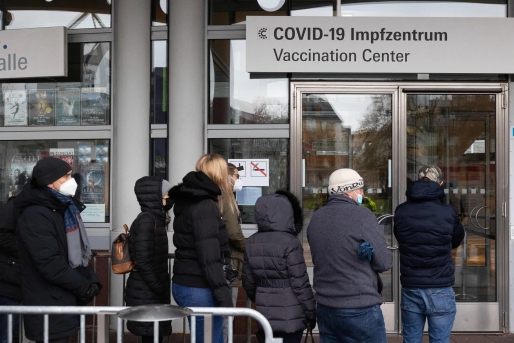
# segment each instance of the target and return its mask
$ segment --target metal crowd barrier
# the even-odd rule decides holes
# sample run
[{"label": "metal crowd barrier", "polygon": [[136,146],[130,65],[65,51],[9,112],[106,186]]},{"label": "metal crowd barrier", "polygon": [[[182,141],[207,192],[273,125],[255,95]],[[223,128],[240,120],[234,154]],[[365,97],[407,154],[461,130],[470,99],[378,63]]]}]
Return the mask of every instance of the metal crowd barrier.
[{"label": "metal crowd barrier", "polygon": [[[130,309],[130,307],[107,307],[75,306],[64,307],[58,306],[0,306],[0,314],[7,314],[8,318],[7,325],[7,342],[12,343],[13,336],[12,327],[13,314],[40,314],[44,316],[44,343],[48,343],[49,339],[49,316],[53,314],[57,314],[80,315],[79,343],[86,343],[86,315],[104,316],[102,322],[105,322],[105,315],[115,315],[124,310]],[[260,324],[264,332],[266,343],[282,343],[282,338],[274,338],[271,326],[266,318],[260,313],[252,309],[246,308],[227,308],[193,307],[188,309],[192,311],[191,318],[191,343],[196,343],[196,317],[200,316],[204,316],[204,341],[210,343],[212,340],[212,316],[228,316],[228,343],[233,343],[233,322],[234,316],[246,316],[257,320]],[[124,327],[122,318],[117,317],[117,343],[123,343],[123,333]],[[154,337],[158,337],[158,325],[154,324]],[[99,336],[104,334],[99,328],[97,332]],[[104,325],[103,330],[109,330],[108,326]],[[164,305],[161,307],[174,307],[171,305]],[[156,323],[160,320],[147,320]],[[187,318],[181,319],[185,322]]]}]

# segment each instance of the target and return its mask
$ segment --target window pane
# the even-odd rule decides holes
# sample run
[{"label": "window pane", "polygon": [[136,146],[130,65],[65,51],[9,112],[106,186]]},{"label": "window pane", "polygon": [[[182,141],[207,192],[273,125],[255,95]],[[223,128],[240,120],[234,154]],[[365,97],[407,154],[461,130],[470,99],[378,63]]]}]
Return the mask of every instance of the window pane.
[{"label": "window pane", "polygon": [[287,78],[267,79],[250,79],[250,74],[246,72],[246,40],[218,40],[211,41],[210,60],[210,109],[209,124],[258,124],[289,123],[289,83]]},{"label": "window pane", "polygon": [[39,159],[49,156],[55,156],[69,163],[72,168],[73,175],[78,185],[76,197],[86,205],[86,209],[80,214],[85,222],[109,222],[110,152],[110,140],[40,140],[38,141],[0,141],[0,200],[5,201],[9,196],[16,195],[22,190],[24,185],[30,182],[33,168]]},{"label": "window pane", "polygon": [[167,100],[168,96],[167,59],[167,41],[161,40],[163,41],[152,41],[152,74],[151,97],[151,122],[154,124],[166,124],[168,121],[168,107]]},{"label": "window pane", "polygon": [[9,82],[10,80],[0,83],[2,94],[0,101],[0,126],[67,126],[90,125],[110,125],[110,43],[105,43],[68,44],[68,76],[56,78],[25,79],[24,82]]},{"label": "window pane", "polygon": [[371,17],[507,17],[507,6],[505,1],[475,1],[471,2],[459,1],[389,1],[391,2],[373,3],[357,3],[341,4],[341,16]]},{"label": "window pane", "polygon": [[167,5],[167,0],[152,0],[152,25],[155,26],[162,26],[167,25],[168,18]]},{"label": "window pane", "polygon": [[288,11],[287,6],[288,1],[286,1],[283,7],[277,11],[273,12],[267,12],[262,9],[256,0],[251,1],[243,0],[228,1],[224,0],[210,0],[210,12],[209,25],[228,25],[240,23],[244,23],[247,16],[287,16]]},{"label": "window pane", "polygon": [[[243,223],[255,223],[254,210],[255,201],[259,196],[274,193],[276,190],[283,189],[289,190],[289,139],[210,139],[210,152],[219,154],[228,159],[251,159],[268,160],[269,163],[267,172],[269,179],[269,186],[249,186],[249,181],[244,177],[240,177],[243,182],[243,189],[235,194],[239,204]],[[248,169],[245,174],[243,171],[238,172],[249,177],[251,172]],[[246,180],[247,186],[244,186]]]},{"label": "window pane", "polygon": [[151,163],[152,163],[151,169],[152,173],[151,175],[156,176],[160,176],[165,179],[168,179],[168,169],[167,165],[168,160],[167,156],[168,146],[168,138],[157,138],[152,140],[152,159]]},{"label": "window pane", "polygon": [[7,11],[4,17],[5,29],[14,29],[44,27],[60,26],[64,26],[70,29],[103,28],[107,28],[111,27],[111,0],[89,0],[55,1],[29,0],[22,1],[18,0],[7,0]]}]

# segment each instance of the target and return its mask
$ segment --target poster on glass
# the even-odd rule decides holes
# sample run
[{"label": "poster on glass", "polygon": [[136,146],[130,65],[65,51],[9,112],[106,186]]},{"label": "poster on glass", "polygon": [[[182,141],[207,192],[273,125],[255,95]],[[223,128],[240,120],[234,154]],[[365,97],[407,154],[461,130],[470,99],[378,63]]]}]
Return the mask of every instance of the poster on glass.
[{"label": "poster on glass", "polygon": [[27,103],[27,95],[25,90],[5,90],[4,93],[4,113],[5,119],[4,126],[28,126]]},{"label": "poster on glass", "polygon": [[29,126],[53,126],[55,117],[54,97],[55,93],[53,89],[29,89],[28,92],[28,104]]}]

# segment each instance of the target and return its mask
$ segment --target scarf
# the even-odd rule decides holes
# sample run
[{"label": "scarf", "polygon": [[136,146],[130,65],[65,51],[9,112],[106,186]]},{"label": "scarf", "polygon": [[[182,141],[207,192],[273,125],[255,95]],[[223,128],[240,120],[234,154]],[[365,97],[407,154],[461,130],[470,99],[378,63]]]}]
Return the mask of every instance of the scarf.
[{"label": "scarf", "polygon": [[80,212],[70,197],[64,195],[53,189],[51,189],[53,195],[63,203],[70,203],[64,214],[64,221],[66,232],[68,251],[68,261],[72,268],[75,268],[80,266],[87,267],[92,254],[84,224],[81,217]]}]

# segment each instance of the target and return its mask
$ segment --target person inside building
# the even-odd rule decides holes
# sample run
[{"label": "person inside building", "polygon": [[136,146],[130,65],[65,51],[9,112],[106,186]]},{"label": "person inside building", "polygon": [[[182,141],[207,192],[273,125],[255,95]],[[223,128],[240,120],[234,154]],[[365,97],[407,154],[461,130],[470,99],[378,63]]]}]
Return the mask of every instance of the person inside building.
[{"label": "person inside building", "polygon": [[422,341],[423,332],[426,320],[428,322],[428,333],[430,342],[449,342],[452,328],[456,313],[455,294],[452,288],[455,282],[454,267],[451,251],[460,245],[465,235],[464,229],[453,206],[444,202],[443,175],[439,167],[432,165],[425,165],[418,171],[418,180],[409,184],[406,193],[407,201],[396,208],[394,219],[394,233],[399,245],[400,257],[400,281],[402,285],[401,304],[401,311],[404,339],[404,343],[417,343]]},{"label": "person inside building", "polygon": [[[86,207],[73,197],[78,185],[71,176],[72,168],[67,162],[54,157],[46,157],[38,161],[34,167],[31,181],[24,186],[23,190],[14,201],[14,207],[21,213],[17,223],[20,267],[22,283],[22,303],[27,306],[70,306],[85,305],[93,300],[102,287],[89,262],[92,255],[85,227],[80,213]],[[79,329],[79,315],[51,315],[49,322],[49,342],[70,342],[71,338]],[[38,342],[44,341],[44,315],[24,315],[24,324],[25,334],[28,339]]]},{"label": "person inside building", "polygon": [[[0,306],[13,306],[20,305],[22,295],[21,292],[21,282],[19,266],[17,237],[16,232],[16,225],[18,214],[13,205],[15,197],[10,197],[0,213]],[[0,343],[7,343],[7,314],[0,314]],[[17,342],[19,335],[19,315],[13,315],[12,329],[13,335],[13,341]]]},{"label": "person inside building", "polygon": [[[190,307],[233,307],[230,290],[224,272],[222,261],[230,257],[230,250],[228,246],[228,236],[226,226],[220,214],[224,211],[223,202],[219,201],[222,195],[228,195],[232,193],[232,188],[228,179],[227,161],[221,156],[216,154],[205,154],[196,162],[196,170],[190,172],[183,177],[183,182],[173,187],[169,192],[169,196],[174,203],[173,242],[176,247],[172,281],[172,294],[175,301],[179,306]],[[215,316],[213,320],[213,329],[212,333],[213,343],[223,343],[223,317]],[[196,342],[203,342],[203,316],[196,317]],[[233,195],[228,202],[233,211],[237,212],[237,205]],[[188,322],[191,328],[191,317]]]},{"label": "person inside building", "polygon": [[[314,266],[314,278],[313,282],[317,307],[316,311],[321,343],[341,343],[352,342],[383,343],[387,342],[384,319],[380,306],[383,302],[379,287],[379,273],[386,271],[392,267],[392,253],[388,250],[385,238],[379,227],[375,216],[369,209],[362,206],[364,179],[353,169],[344,168],[334,171],[329,178],[329,197],[327,205],[314,213],[309,224],[307,234]],[[359,249],[363,243],[367,243],[370,253],[365,260],[359,256]]]},{"label": "person inside building", "polygon": [[[301,242],[297,236],[302,231],[303,221],[302,208],[297,198],[291,193],[284,191],[278,191],[274,194],[266,195],[257,199],[255,206],[255,216],[259,230],[247,240],[243,272],[243,286],[248,296],[256,306],[256,310],[263,314],[269,321],[273,330],[274,337],[282,337],[284,343],[300,343],[304,329],[313,329],[316,325],[315,303],[312,289],[309,280]],[[257,333],[257,337],[260,343],[264,343],[262,331]]]},{"label": "person inside building", "polygon": [[[238,271],[237,278],[231,283],[230,288],[232,296],[232,301],[235,307],[237,304],[238,288],[243,285],[241,279],[242,275],[242,269],[245,249],[246,239],[242,232],[241,225],[241,217],[238,209],[234,210],[233,206],[230,206],[231,202],[236,200],[231,198],[234,194],[242,189],[243,184],[239,177],[239,172],[237,167],[233,163],[228,163],[228,173],[229,179],[233,192],[222,197],[222,207],[223,211],[221,214],[226,226],[228,235],[229,245],[231,252],[231,259],[232,267]],[[223,329],[224,341],[226,343],[228,342],[228,320],[225,320]]]},{"label": "person inside building", "polygon": [[[128,277],[125,295],[126,305],[131,306],[165,304],[170,304],[170,278],[168,270],[168,245],[167,226],[169,219],[167,213],[173,205],[169,198],[168,192],[172,185],[167,181],[157,176],[145,176],[136,181],[134,191],[141,208],[141,212],[133,222],[130,229],[129,249],[131,258],[135,263],[134,269]],[[127,329],[136,336],[142,336],[142,343],[154,343],[154,322],[143,322],[127,321]],[[172,331],[171,321],[160,321],[159,326],[158,341],[162,342],[164,336],[170,336]]]}]

